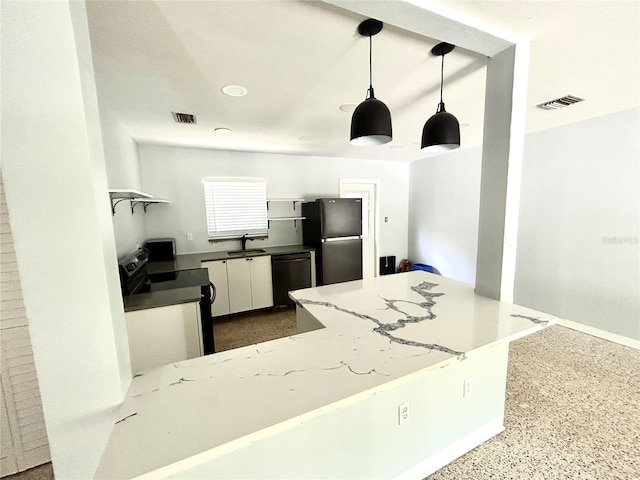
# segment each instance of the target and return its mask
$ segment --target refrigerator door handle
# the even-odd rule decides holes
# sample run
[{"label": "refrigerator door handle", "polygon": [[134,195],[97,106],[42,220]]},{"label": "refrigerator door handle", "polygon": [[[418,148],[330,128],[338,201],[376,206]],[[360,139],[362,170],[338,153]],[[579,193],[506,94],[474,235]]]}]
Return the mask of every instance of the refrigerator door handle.
[{"label": "refrigerator door handle", "polygon": [[321,239],[322,244],[323,243],[328,242],[332,242],[348,240],[352,240],[361,239],[361,236],[349,236],[347,237],[341,237],[325,238]]}]

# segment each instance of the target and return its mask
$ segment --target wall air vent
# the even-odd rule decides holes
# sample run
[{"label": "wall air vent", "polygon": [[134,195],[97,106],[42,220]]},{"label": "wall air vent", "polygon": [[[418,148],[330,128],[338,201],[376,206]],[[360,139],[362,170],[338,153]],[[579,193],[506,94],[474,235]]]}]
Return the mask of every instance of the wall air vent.
[{"label": "wall air vent", "polygon": [[196,124],[196,119],[195,115],[186,113],[182,113],[172,112],[172,115],[176,123],[187,124]]},{"label": "wall air vent", "polygon": [[572,105],[576,103],[580,102],[584,100],[583,98],[579,98],[571,95],[568,95],[563,97],[542,103],[537,105],[539,108],[550,110],[554,110]]}]

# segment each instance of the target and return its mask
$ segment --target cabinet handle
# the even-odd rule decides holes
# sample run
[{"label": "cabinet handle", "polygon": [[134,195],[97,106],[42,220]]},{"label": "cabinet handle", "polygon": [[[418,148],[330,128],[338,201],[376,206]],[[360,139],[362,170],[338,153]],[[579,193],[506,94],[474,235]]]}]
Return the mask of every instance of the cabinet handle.
[{"label": "cabinet handle", "polygon": [[253,258],[248,258],[245,260],[249,261],[253,261]]}]

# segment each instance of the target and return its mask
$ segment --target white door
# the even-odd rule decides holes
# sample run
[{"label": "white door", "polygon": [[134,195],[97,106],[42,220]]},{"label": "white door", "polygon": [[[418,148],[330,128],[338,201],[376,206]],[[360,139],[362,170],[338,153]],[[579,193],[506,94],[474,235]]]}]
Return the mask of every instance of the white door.
[{"label": "white door", "polygon": [[347,198],[361,198],[363,211],[362,218],[362,233],[363,255],[362,263],[363,267],[363,279],[370,278],[378,275],[377,248],[377,192],[378,182],[374,180],[346,180],[340,179],[340,197]]},{"label": "white door", "polygon": [[228,289],[230,313],[234,313],[252,310],[251,274],[251,263],[248,258],[239,258],[233,259],[227,261]]},{"label": "white door", "polygon": [[227,267],[226,260],[219,261],[202,262],[201,266],[208,269],[209,281],[214,284],[216,295],[215,299],[212,305],[212,317],[229,314],[229,299],[227,273]]},{"label": "white door", "polygon": [[271,260],[271,256],[258,256],[249,258],[251,266],[251,282],[252,304],[253,309],[263,308],[273,306],[272,269]]}]

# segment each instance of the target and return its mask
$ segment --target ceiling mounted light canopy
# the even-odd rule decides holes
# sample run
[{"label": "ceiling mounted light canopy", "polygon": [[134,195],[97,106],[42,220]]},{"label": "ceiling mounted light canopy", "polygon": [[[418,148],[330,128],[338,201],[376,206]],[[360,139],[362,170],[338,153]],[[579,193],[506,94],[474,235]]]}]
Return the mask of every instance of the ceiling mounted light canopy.
[{"label": "ceiling mounted light canopy", "polygon": [[391,118],[389,110],[384,103],[375,98],[372,83],[372,37],[380,32],[383,26],[382,22],[374,19],[367,19],[358,26],[358,31],[360,35],[369,37],[369,47],[370,52],[369,61],[370,84],[368,89],[366,98],[355,110],[352,117],[351,128],[351,144],[361,146],[372,146],[386,144],[392,140],[392,133]]},{"label": "ceiling mounted light canopy", "polygon": [[439,152],[451,150],[460,147],[460,128],[459,123],[455,116],[446,112],[442,97],[443,86],[444,56],[453,50],[456,46],[443,42],[435,46],[431,51],[433,55],[442,57],[441,70],[440,100],[435,115],[428,119],[424,126],[422,135],[421,150],[428,152]]}]

